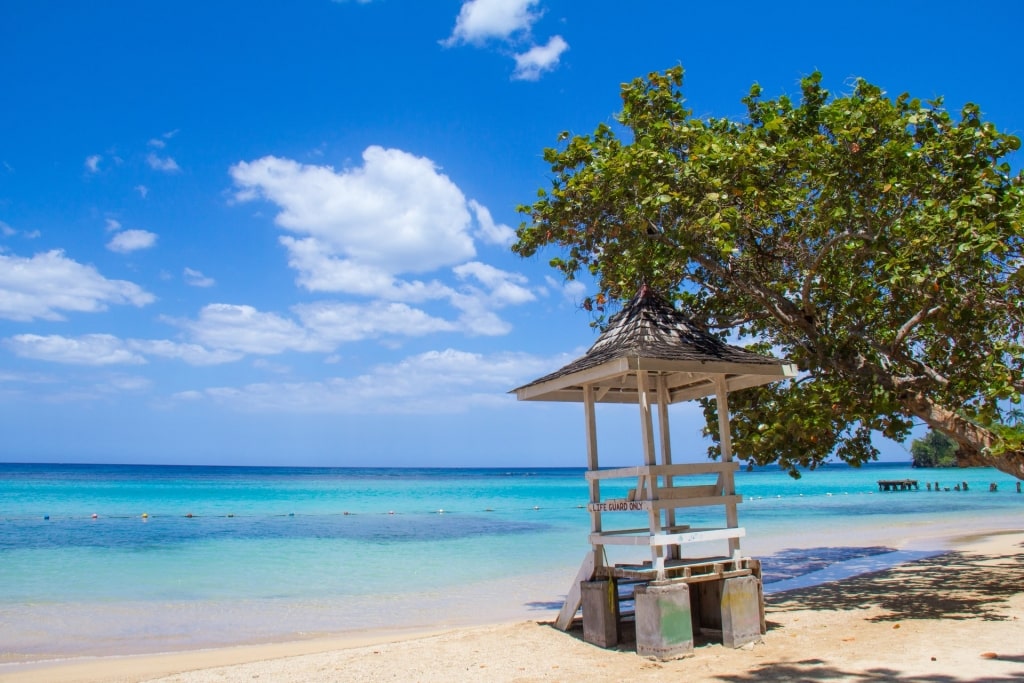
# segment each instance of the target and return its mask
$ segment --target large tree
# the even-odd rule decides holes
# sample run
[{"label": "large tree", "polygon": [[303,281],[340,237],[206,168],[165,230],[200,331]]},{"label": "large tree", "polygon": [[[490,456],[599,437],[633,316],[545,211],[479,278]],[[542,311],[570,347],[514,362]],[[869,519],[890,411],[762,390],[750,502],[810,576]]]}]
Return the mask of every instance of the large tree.
[{"label": "large tree", "polygon": [[[892,100],[878,87],[859,79],[845,96],[830,96],[817,72],[803,80],[801,98],[764,99],[757,84],[743,100],[748,112],[742,119],[695,117],[682,98],[682,68],[676,68],[622,85],[623,108],[614,125],[600,124],[592,135],[562,135],[559,146],[544,151],[553,173],[551,186],[527,207],[513,250],[526,258],[549,246],[558,251],[550,263],[571,280],[588,272],[595,284],[582,305],[601,320],[617,302],[632,295],[641,282],[672,298],[709,331],[791,359],[802,371],[798,379],[731,395],[733,451],[751,463],[811,467],[833,456],[855,465],[876,458],[872,433],[903,441],[917,420],[956,441],[960,465],[989,465],[1024,479],[1024,442],[1018,413],[1012,412],[1024,388],[1022,376],[1024,175],[1014,175],[1006,159],[1021,143],[983,119],[978,106],[967,104],[956,118],[938,100],[923,102],[904,94]],[[705,411],[711,425],[715,406],[707,401]]]}]

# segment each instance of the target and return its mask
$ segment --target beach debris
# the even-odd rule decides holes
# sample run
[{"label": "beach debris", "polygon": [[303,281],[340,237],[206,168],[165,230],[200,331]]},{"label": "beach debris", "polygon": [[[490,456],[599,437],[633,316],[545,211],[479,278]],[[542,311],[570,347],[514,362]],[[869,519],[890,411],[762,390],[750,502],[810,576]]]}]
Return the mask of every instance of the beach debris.
[{"label": "beach debris", "polygon": [[902,626],[898,623],[895,623],[892,628],[895,630],[896,629],[900,629],[901,627]]},{"label": "beach debris", "polygon": [[980,657],[984,659],[998,659],[998,654],[991,651],[987,651],[980,654]]}]

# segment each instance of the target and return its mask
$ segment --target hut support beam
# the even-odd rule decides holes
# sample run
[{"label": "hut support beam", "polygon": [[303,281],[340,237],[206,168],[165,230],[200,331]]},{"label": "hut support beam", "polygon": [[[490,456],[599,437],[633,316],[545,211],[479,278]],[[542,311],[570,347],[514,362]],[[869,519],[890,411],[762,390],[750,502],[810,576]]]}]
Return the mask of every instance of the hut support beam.
[{"label": "hut support beam", "polygon": [[[665,374],[659,374],[656,379],[658,402],[658,419],[661,455],[661,465],[672,465],[672,453],[668,409],[670,398],[667,380]],[[667,527],[672,528],[676,526],[676,511],[673,507],[665,510],[665,523]],[[668,559],[679,559],[680,553],[680,546],[667,546],[666,551]],[[674,486],[672,475],[667,475],[664,482],[665,486],[670,488]]]},{"label": "hut support beam", "polygon": [[[728,387],[725,374],[715,377],[716,393],[716,405],[718,416],[720,443],[720,448],[723,462],[729,462],[733,459],[727,395]],[[731,468],[720,474],[723,484],[723,495],[731,496],[735,495],[735,486],[734,473]],[[736,503],[726,504],[726,519],[728,528],[735,528],[739,527]],[[740,544],[738,538],[729,538],[729,552],[734,558],[740,556]]]},{"label": "hut support beam", "polygon": [[[638,401],[640,410],[643,456],[645,465],[652,466],[657,466],[652,411],[652,394],[649,373],[644,370],[637,370]],[[663,577],[665,562],[665,552],[662,546],[651,546],[652,563],[657,572]],[[662,532],[661,511],[657,509],[652,509],[648,512],[650,531],[653,536]],[[647,483],[649,499],[657,499],[658,476],[651,476]]]},{"label": "hut support beam", "polygon": [[[587,456],[588,462],[588,470],[595,471],[599,469],[595,405],[595,390],[593,385],[586,385],[584,389],[584,402]],[[589,502],[595,504],[601,501],[599,480],[595,478],[589,481]],[[591,534],[600,533],[602,529],[601,511],[591,511]],[[602,546],[594,546],[595,559],[598,566],[602,566],[603,550]]]}]

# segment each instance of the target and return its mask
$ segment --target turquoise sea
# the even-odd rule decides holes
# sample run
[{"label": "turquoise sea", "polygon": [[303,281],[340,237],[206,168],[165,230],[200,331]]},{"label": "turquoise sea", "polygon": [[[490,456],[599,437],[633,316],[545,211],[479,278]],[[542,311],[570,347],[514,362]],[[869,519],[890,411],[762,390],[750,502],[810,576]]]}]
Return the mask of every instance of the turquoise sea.
[{"label": "turquoise sea", "polygon": [[[582,469],[385,469],[0,464],[0,664],[52,658],[168,651],[381,630],[430,629],[523,618],[552,619],[588,547],[587,489]],[[776,468],[737,473],[745,552],[763,559],[767,592],[881,566],[942,550],[949,537],[966,532],[1024,528],[1024,500],[1011,477],[989,469],[915,470],[903,464],[874,464],[857,469],[831,464],[794,480]],[[880,493],[877,479],[919,479],[920,491]],[[686,520],[695,526],[714,520],[696,515]],[[942,491],[925,491],[925,482],[939,482]],[[951,490],[966,481],[968,491]]]}]

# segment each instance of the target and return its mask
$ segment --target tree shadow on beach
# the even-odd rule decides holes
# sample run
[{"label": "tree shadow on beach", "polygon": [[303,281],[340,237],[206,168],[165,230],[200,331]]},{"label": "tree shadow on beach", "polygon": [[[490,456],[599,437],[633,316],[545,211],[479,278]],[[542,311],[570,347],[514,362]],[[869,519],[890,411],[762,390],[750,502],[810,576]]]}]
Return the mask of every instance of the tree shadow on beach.
[{"label": "tree shadow on beach", "polygon": [[990,621],[1003,621],[1013,618],[1002,609],[1010,597],[1019,592],[1024,584],[1024,554],[980,555],[954,551],[880,571],[864,574],[839,581],[777,593],[765,597],[769,613],[805,610],[853,610],[876,606],[886,612],[869,620],[881,622],[914,619],[980,619]]},{"label": "tree shadow on beach", "polygon": [[[910,680],[926,683],[962,683],[964,679],[960,675],[946,674],[916,675],[911,678],[894,669],[881,667],[858,671],[849,671],[829,665],[818,659],[808,659],[797,662],[777,663],[767,663],[738,674],[716,676],[718,680],[729,683],[765,682],[830,681],[848,681],[858,683],[868,683]],[[1003,675],[972,679],[976,682],[1002,683],[1021,680],[1022,672],[1018,671]]]}]

